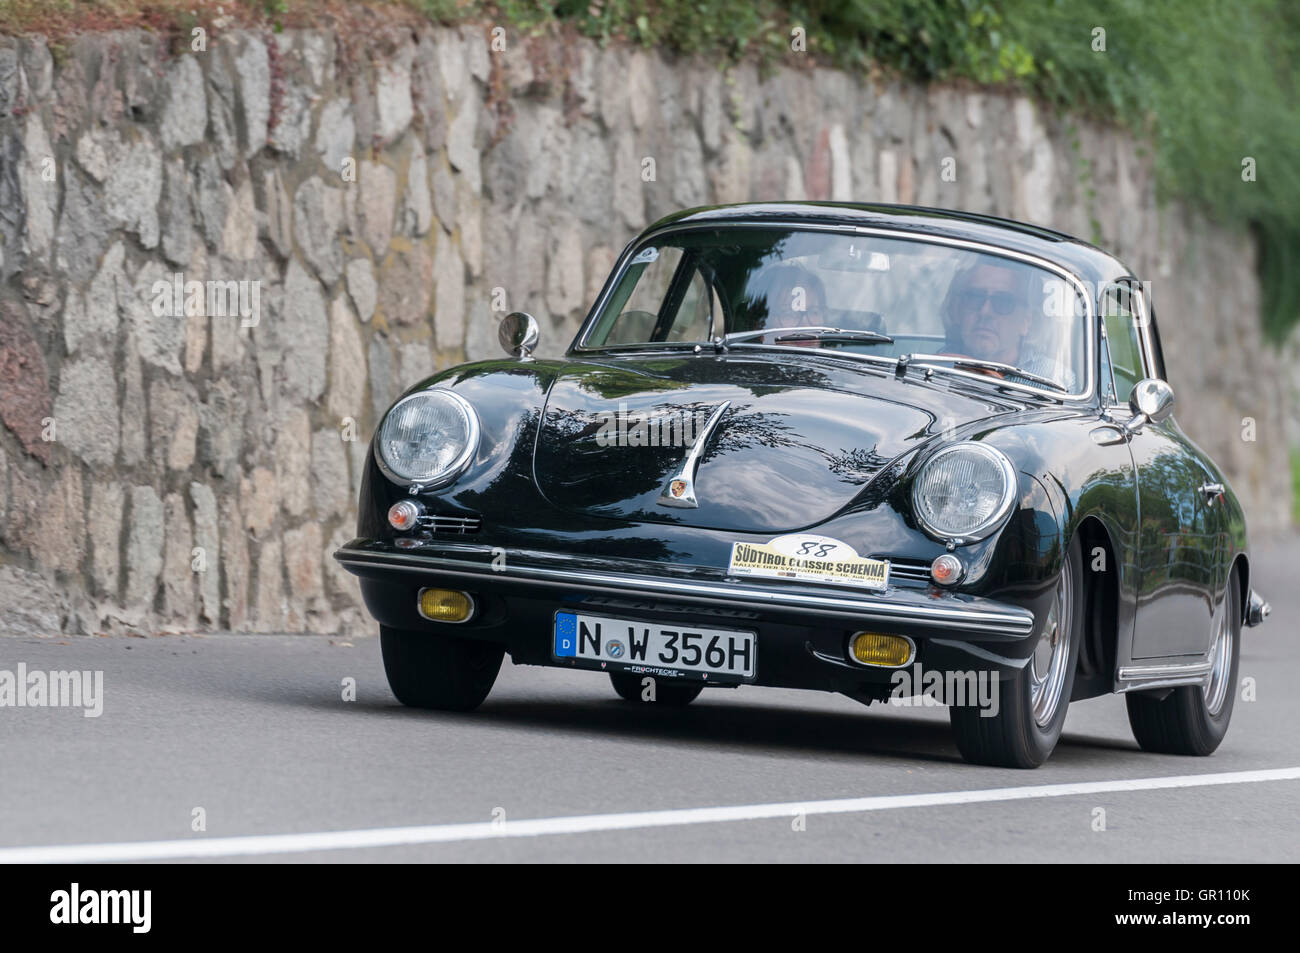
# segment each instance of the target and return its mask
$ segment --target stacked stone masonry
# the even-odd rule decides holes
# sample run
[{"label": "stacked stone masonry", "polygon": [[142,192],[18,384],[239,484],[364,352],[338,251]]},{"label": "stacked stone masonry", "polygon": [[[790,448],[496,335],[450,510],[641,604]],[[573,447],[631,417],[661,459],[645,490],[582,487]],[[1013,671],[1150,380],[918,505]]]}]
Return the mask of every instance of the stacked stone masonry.
[{"label": "stacked stone masonry", "polygon": [[[1258,535],[1288,522],[1287,422],[1299,388],[1260,338],[1253,250],[1245,234],[1218,229],[1181,206],[1156,207],[1151,171],[1138,143],[1118,132],[1048,115],[1027,99],[975,91],[886,84],[796,62],[771,74],[637,51],[516,39],[494,52],[486,28],[423,28],[345,45],[327,31],[209,33],[205,50],[177,52],[147,31],[86,35],[54,47],[40,38],[0,39],[0,631],[27,633],[198,630],[352,632],[368,626],[353,582],[328,555],[353,534],[360,467],[376,419],[399,392],[442,367],[498,355],[494,330],[503,310],[529,310],[542,322],[542,355],[561,354],[623,245],[650,221],[681,207],[758,199],[824,199],[912,203],[978,210],[1051,225],[1104,244],[1152,282],[1184,428],[1227,468]],[[213,287],[250,313],[212,314]],[[189,282],[206,282],[199,308],[187,308]],[[1243,418],[1253,418],[1256,440],[1243,439]]]}]

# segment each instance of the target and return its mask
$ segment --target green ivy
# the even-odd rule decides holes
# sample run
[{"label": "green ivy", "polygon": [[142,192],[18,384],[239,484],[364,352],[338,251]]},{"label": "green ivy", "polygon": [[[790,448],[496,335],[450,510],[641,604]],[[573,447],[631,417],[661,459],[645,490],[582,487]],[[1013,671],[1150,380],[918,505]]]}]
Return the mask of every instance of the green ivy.
[{"label": "green ivy", "polygon": [[1300,525],[1300,450],[1292,450],[1290,456],[1292,480],[1292,520],[1294,524]]}]

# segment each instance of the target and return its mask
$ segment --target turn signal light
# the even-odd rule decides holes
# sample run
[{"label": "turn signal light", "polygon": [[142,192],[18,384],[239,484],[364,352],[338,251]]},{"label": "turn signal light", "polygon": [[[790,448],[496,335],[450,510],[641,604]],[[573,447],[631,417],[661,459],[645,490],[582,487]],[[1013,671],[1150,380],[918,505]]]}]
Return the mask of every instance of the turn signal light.
[{"label": "turn signal light", "polygon": [[470,595],[461,591],[441,589],[421,589],[418,595],[418,611],[422,617],[431,621],[450,623],[459,623],[468,620],[474,611],[474,601]]},{"label": "turn signal light", "polygon": [[911,640],[903,636],[864,632],[859,632],[852,637],[850,644],[851,655],[857,662],[867,665],[883,667],[900,667],[910,663],[914,655],[914,646]]},{"label": "turn signal light", "polygon": [[959,558],[951,554],[942,554],[933,561],[931,567],[931,575],[934,582],[939,585],[952,585],[960,580],[964,572],[964,568]]},{"label": "turn signal light", "polygon": [[400,500],[392,505],[388,512],[388,520],[391,527],[396,530],[403,531],[413,528],[417,523],[422,510],[419,504],[410,500]]}]

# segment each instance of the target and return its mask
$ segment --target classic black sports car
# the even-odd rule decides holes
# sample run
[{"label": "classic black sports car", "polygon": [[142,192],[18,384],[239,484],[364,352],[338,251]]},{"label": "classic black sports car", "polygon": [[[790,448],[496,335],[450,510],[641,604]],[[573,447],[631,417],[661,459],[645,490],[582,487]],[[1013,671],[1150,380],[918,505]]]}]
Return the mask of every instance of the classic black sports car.
[{"label": "classic black sports car", "polygon": [[538,324],[526,313],[509,314],[499,332],[510,358],[456,366],[417,384],[390,407],[373,440],[361,492],[358,537],[337,552],[380,625],[383,661],[393,692],[404,705],[470,711],[487,697],[506,651],[516,663],[606,671],[619,695],[636,704],[683,705],[708,688],[756,684],[839,692],[864,702],[930,699],[949,705],[958,750],[971,762],[1033,768],[1054,750],[1071,700],[1123,692],[1135,737],[1144,749],[1206,756],[1221,743],[1232,712],[1242,626],[1259,624],[1269,607],[1252,591],[1244,514],[1221,471],[1176,425],[1150,293],[1115,257],[1058,232],[984,216],[896,206],[783,203],[695,209],[660,220],[626,248],[563,361],[533,359]]}]

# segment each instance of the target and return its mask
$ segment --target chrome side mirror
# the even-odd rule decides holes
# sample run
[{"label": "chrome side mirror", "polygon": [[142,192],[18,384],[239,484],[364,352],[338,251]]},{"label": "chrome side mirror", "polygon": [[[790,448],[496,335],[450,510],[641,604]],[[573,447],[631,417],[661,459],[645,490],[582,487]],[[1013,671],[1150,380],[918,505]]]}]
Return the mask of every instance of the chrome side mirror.
[{"label": "chrome side mirror", "polygon": [[539,341],[539,327],[535,318],[527,313],[514,311],[501,320],[498,331],[498,338],[502,347],[509,355],[527,360]]},{"label": "chrome side mirror", "polygon": [[1137,433],[1147,422],[1158,423],[1166,419],[1172,414],[1175,403],[1174,393],[1170,385],[1163,380],[1147,378],[1140,381],[1134,386],[1129,397],[1129,406],[1134,416],[1123,426],[1127,433]]}]

